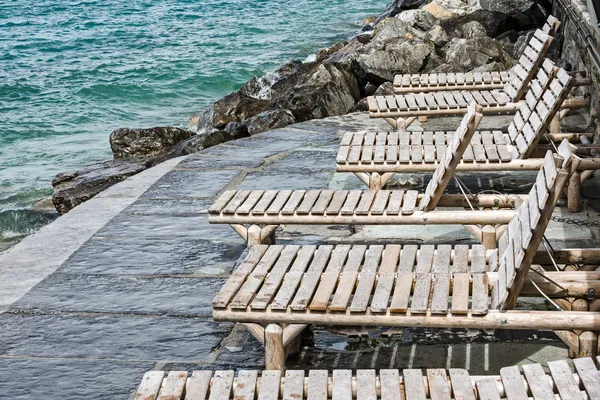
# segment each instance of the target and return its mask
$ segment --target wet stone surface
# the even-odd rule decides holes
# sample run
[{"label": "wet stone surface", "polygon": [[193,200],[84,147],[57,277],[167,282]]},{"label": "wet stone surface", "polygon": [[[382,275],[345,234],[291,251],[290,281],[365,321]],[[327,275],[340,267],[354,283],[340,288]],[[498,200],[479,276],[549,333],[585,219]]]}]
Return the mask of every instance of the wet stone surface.
[{"label": "wet stone surface", "polygon": [[208,318],[183,318],[160,316],[127,316],[117,315],[99,316],[14,314],[8,313],[0,316],[0,322],[3,328],[0,356],[22,356],[52,358],[87,358],[133,360],[203,360],[229,331],[232,324],[214,322]]},{"label": "wet stone surface", "polygon": [[13,312],[28,310],[47,312],[83,312],[143,314],[210,317],[210,299],[214,297],[226,280],[222,278],[203,278],[127,276],[85,275],[55,273],[37,286],[35,290],[22,297],[12,308]]},{"label": "wet stone surface", "polygon": [[139,383],[132,381],[133,376],[140,376],[145,372],[154,368],[155,362],[128,362],[74,359],[47,359],[37,357],[33,358],[0,358],[0,394],[10,394],[10,400],[49,399],[78,400],[86,398],[91,399],[100,398],[127,399],[136,388]]},{"label": "wet stone surface", "polygon": [[[183,160],[67,258],[55,272],[37,285],[0,317],[0,393],[9,392],[14,399],[38,397],[72,399],[87,397],[127,398],[137,386],[144,372],[154,368],[170,370],[263,368],[264,348],[241,327],[211,320],[211,300],[245,254],[245,244],[228,225],[209,225],[207,211],[216,196],[226,189],[366,189],[354,174],[334,173],[337,143],[345,130],[391,130],[384,121],[369,120],[365,113],[345,116],[305,122],[210,148]],[[302,350],[288,359],[287,367],[305,369],[419,367],[464,367],[481,374],[497,372],[501,362],[539,361],[566,357],[566,347],[551,334],[503,331],[495,333],[376,329],[364,333],[360,327],[352,330],[315,328],[302,333]],[[460,226],[435,227],[387,226],[285,226],[281,226],[276,233],[278,244],[365,243],[471,243],[474,239]],[[493,189],[507,191],[531,183],[523,174],[466,177],[462,180],[475,191]],[[553,244],[597,242],[598,228],[570,229],[553,221],[547,235]],[[422,189],[430,177],[399,175],[393,179],[394,187]],[[460,120],[447,119],[427,121],[426,129],[454,129]],[[580,216],[588,220],[598,219],[598,213],[588,207]],[[486,120],[482,126],[497,127],[499,123]],[[458,193],[454,182],[448,190]]]}]

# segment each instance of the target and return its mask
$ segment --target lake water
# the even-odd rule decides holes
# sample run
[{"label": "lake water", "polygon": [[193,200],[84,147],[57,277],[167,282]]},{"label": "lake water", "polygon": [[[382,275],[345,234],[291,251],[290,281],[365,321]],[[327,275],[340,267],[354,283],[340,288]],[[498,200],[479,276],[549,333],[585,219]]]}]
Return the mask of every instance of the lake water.
[{"label": "lake water", "polygon": [[50,181],[55,174],[111,157],[108,141],[109,132],[119,127],[186,126],[189,117],[205,108],[211,102],[234,90],[251,77],[269,72],[289,59],[303,60],[320,49],[355,34],[360,28],[362,19],[380,13],[388,1],[328,0],[265,0],[193,1],[189,0],[71,1],[62,0],[12,1],[0,0],[0,157],[0,251],[47,223],[55,217],[30,208],[35,201],[51,193]]}]

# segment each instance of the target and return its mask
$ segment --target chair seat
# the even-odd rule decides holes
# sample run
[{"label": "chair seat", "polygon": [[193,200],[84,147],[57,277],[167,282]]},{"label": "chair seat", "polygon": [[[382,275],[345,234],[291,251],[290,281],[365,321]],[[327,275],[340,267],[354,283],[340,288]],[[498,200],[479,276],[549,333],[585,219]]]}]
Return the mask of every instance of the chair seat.
[{"label": "chair seat", "polygon": [[[451,131],[421,132],[415,131],[411,132],[347,132],[342,139],[336,160],[336,164],[358,164],[365,165],[415,163],[433,164],[437,165],[442,159],[455,132]],[[500,163],[509,162],[518,157],[515,146],[511,145],[507,134],[495,129],[495,131],[476,131],[461,159],[461,163]]]},{"label": "chair seat", "polygon": [[510,79],[510,75],[508,71],[494,72],[473,72],[443,73],[421,74],[408,74],[396,75],[394,78],[394,91],[397,93],[408,93],[447,90],[455,90],[464,88],[464,86],[468,86],[472,89],[501,89]]},{"label": "chair seat", "polygon": [[529,399],[529,392],[536,399],[554,399],[558,393],[564,399],[582,398],[581,387],[592,400],[600,395],[600,374],[593,359],[588,357],[573,360],[575,374],[565,359],[547,362],[548,374],[540,364],[531,364],[519,366],[507,366],[501,369],[499,376],[471,376],[468,370],[453,368],[448,370],[437,368],[424,371],[417,369],[386,369],[336,370],[288,370],[284,372],[277,370],[242,370],[194,371],[190,374],[186,371],[152,371],[146,372],[134,396],[134,400],[151,399],[192,400],[242,400],[265,399],[325,400],[330,399],[348,400],[355,399],[409,400],[446,399],[484,400],[505,398],[512,399]]},{"label": "chair seat", "polygon": [[408,113],[414,113],[416,115],[423,111],[447,111],[451,114],[459,114],[465,111],[469,103],[474,102],[483,108],[484,112],[501,112],[494,108],[517,104],[511,102],[510,96],[503,91],[498,90],[466,91],[448,91],[438,92],[380,96],[370,96],[367,98],[369,109],[372,116],[385,117],[387,113],[391,117]]}]

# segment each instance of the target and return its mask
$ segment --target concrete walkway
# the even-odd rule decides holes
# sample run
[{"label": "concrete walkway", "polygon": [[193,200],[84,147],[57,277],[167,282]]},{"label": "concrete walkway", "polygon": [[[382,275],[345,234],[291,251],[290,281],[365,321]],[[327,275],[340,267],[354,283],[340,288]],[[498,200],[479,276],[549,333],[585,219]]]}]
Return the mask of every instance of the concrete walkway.
[{"label": "concrete walkway", "polygon": [[[128,398],[147,369],[263,368],[263,350],[242,328],[212,321],[210,302],[245,251],[243,242],[229,226],[207,224],[207,210],[215,196],[224,189],[365,188],[354,175],[334,173],[337,146],[343,130],[389,129],[385,122],[368,120],[364,113],[346,116],[306,122],[217,146],[186,158],[171,160],[111,188],[0,255],[0,371],[0,397],[15,399],[44,398],[49,399]],[[480,374],[497,374],[499,366],[567,356],[565,347],[551,332],[498,332],[494,335],[483,332],[414,329],[329,332],[316,327],[303,338],[303,352],[289,360],[288,368],[437,367],[465,367]],[[319,227],[286,226],[277,235],[281,243],[383,242],[400,239],[413,242],[471,242],[468,232],[461,227]],[[553,223],[547,234],[555,245],[597,246],[598,229]],[[531,182],[531,175],[486,175],[468,179],[470,187],[525,191],[520,186]],[[399,176],[396,184],[420,188],[424,183],[420,177]],[[457,127],[458,118],[433,121],[428,128]],[[486,117],[482,126],[496,126],[506,119]],[[588,220],[598,217],[590,207],[576,217]]]}]

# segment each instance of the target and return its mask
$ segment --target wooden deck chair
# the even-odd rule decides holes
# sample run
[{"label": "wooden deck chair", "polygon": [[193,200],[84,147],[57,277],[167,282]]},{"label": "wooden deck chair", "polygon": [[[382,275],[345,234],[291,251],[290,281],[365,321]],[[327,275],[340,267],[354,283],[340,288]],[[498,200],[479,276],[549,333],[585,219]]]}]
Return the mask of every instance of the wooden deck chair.
[{"label": "wooden deck chair", "polygon": [[[483,248],[477,245],[470,252],[447,245],[430,246],[388,245],[254,246],[213,300],[213,319],[243,323],[257,339],[265,345],[267,366],[280,370],[285,365],[286,349],[307,325],[335,325],[494,329],[551,329],[570,339],[580,331],[595,333],[600,327],[600,312],[513,310],[517,299],[525,286],[529,271],[556,203],[568,179],[571,164],[575,157],[570,156],[566,159],[548,152],[549,160],[540,171],[528,200],[521,205],[503,236],[504,246],[488,259]],[[555,272],[550,279],[562,288],[570,286],[561,280],[560,272]],[[585,297],[589,294],[586,288],[577,295]],[[587,272],[581,272],[581,279],[586,280]]]},{"label": "wooden deck chair", "polygon": [[[543,45],[539,37],[533,35],[530,39],[524,52],[519,59],[516,66],[507,71],[495,72],[472,72],[417,74],[403,74],[394,76],[394,91],[399,94],[452,90],[486,90],[501,89],[510,81],[512,76],[518,76],[521,70],[531,70],[535,73],[542,63],[548,51],[548,47]],[[550,14],[541,31],[546,34],[554,37],[560,25],[560,21]]]},{"label": "wooden deck chair", "polygon": [[452,399],[473,400],[526,400],[532,398],[538,400],[559,399],[600,399],[600,373],[592,357],[573,359],[574,373],[567,359],[548,361],[545,367],[538,363],[502,367],[499,375],[475,375],[464,369],[457,368],[445,369],[374,369],[347,370],[335,369],[330,372],[326,369],[296,370],[283,371],[278,369],[256,370],[227,370],[169,371],[150,371],[145,373],[133,397],[134,400],[287,400],[291,399],[298,400],[377,400],[448,400]]},{"label": "wooden deck chair", "polygon": [[[539,145],[574,86],[575,80],[564,69],[555,67],[549,59],[545,61],[526,95],[526,100],[522,103],[505,133],[499,130],[476,132],[457,167],[457,171],[507,171],[538,170],[543,162],[542,155],[548,147]],[[348,132],[342,138],[336,160],[336,172],[353,172],[373,190],[379,190],[397,173],[408,173],[431,172],[435,170],[447,148],[447,143],[451,140],[453,132],[442,131],[430,132],[393,132]],[[569,186],[569,210],[575,211],[579,209],[580,199],[579,185],[575,181],[582,181],[582,176],[590,176],[580,171],[596,170],[600,164],[597,159],[583,159],[580,164],[580,170],[572,174],[572,182]]]},{"label": "wooden deck chair", "polygon": [[[489,247],[496,247],[497,233],[491,226],[508,223],[514,214],[513,210],[437,210],[436,207],[469,206],[469,200],[457,195],[442,195],[451,178],[481,119],[480,107],[472,103],[460,126],[450,142],[445,155],[434,172],[432,179],[423,195],[413,190],[406,191],[316,190],[269,190],[227,190],[220,196],[209,210],[209,222],[230,224],[235,231],[251,245],[266,243],[274,244],[273,232],[280,224],[317,224],[321,225],[344,224],[394,224],[455,224],[468,225],[470,230]],[[473,205],[484,207],[511,206],[505,196],[489,195],[473,198]]]}]

